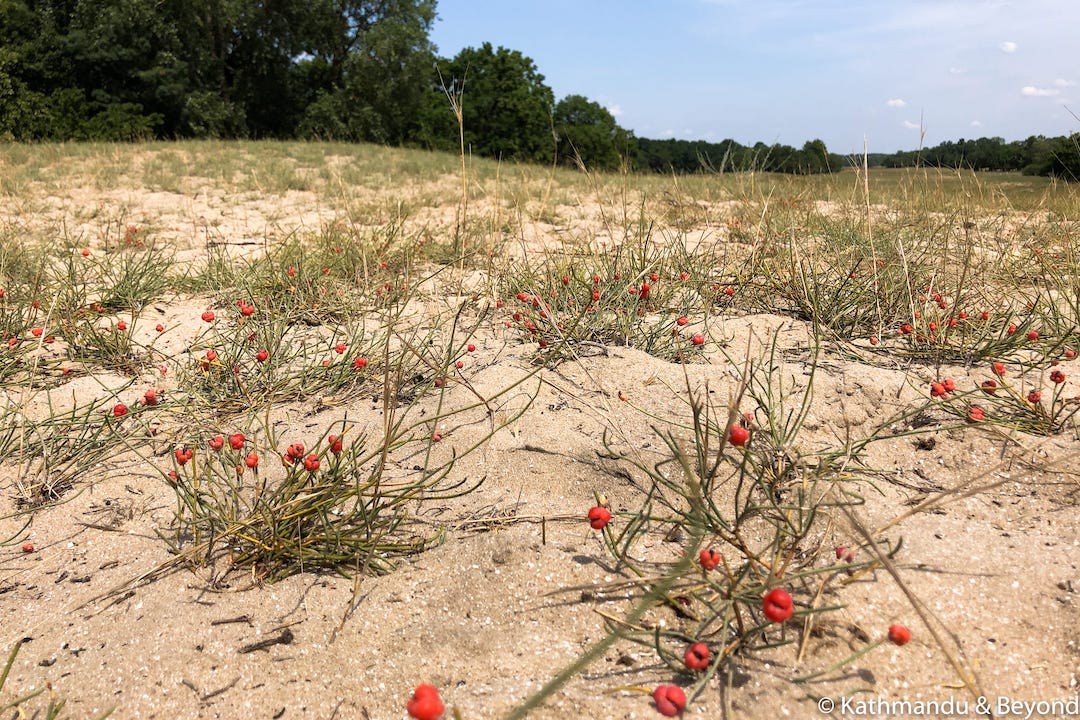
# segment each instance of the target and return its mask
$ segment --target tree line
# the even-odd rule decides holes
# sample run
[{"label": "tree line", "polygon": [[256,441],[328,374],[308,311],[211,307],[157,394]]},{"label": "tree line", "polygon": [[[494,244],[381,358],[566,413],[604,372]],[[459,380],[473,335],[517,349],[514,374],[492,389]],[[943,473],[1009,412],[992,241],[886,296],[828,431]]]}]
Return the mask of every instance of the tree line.
[{"label": "tree line", "polygon": [[1059,137],[1031,136],[1024,140],[1008,142],[999,137],[944,142],[936,146],[915,151],[870,155],[867,160],[871,166],[894,168],[922,166],[993,171],[1018,171],[1028,175],[1054,176],[1072,181],[1080,180],[1080,134]]},{"label": "tree line", "polygon": [[[670,173],[753,170],[806,174],[836,172],[846,163],[817,139],[797,148],[781,144],[744,146],[730,139],[717,142],[639,138],[619,125],[607,108],[578,94],[557,99],[533,60],[519,52],[487,43],[442,59],[428,37],[436,15],[436,0],[0,0],[0,140],[36,141],[177,139],[184,138],[292,138],[368,142],[452,151],[511,160]],[[1078,138],[1038,138],[1010,144],[995,138],[947,143],[915,153],[872,156],[876,164],[896,168],[915,164],[1079,176]]]}]

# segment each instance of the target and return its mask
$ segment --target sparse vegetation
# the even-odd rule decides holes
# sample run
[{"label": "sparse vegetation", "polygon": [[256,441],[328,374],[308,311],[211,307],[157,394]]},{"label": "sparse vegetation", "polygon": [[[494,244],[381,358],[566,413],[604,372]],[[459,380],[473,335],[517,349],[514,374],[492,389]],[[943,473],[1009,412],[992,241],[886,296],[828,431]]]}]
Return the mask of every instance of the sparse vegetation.
[{"label": "sparse vegetation", "polygon": [[[530,679],[499,697],[456,685],[409,654],[409,674],[371,696],[372,713],[401,713],[387,694],[428,682],[410,701],[416,712],[523,717],[572,692],[584,715],[599,715],[603,693],[639,713],[646,688],[661,714],[731,712],[747,676],[771,678],[793,699],[882,689],[852,670],[882,645],[920,644],[959,689],[978,696],[981,680],[906,565],[910,524],[964,497],[995,498],[1004,480],[980,480],[995,467],[1064,474],[1080,440],[1074,375],[1080,336],[1075,188],[1019,175],[890,170],[801,177],[754,172],[670,178],[535,167],[376,147],[320,144],[188,143],[46,147],[35,164],[21,145],[0,146],[8,204],[0,219],[0,599],[12,652],[0,682],[0,707],[53,718],[88,694],[103,708],[100,686],[70,668],[67,686],[45,694],[39,666],[14,663],[24,635],[60,645],[61,622],[40,604],[34,623],[19,624],[17,587],[48,585],[63,543],[111,542],[122,534],[147,560],[104,585],[69,586],[78,606],[100,612],[161,587],[213,592],[218,616],[241,584],[262,599],[299,578],[316,578],[349,608],[327,622],[328,644],[360,620],[367,594],[447,564],[479,537],[509,538],[476,587],[462,574],[458,604],[404,588],[389,602],[434,647],[445,636],[422,621],[442,603],[472,638],[473,602],[489,593],[505,604],[540,598],[575,616],[571,653],[519,668]],[[914,486],[903,458],[950,441],[984,464],[976,471],[920,460]],[[890,609],[865,630],[859,592],[891,593]],[[116,511],[115,496],[139,498],[112,527],[87,515]],[[572,559],[573,570],[535,572],[545,553]],[[295,641],[285,620],[268,638],[282,645]],[[945,553],[935,562],[963,564],[966,558]],[[490,661],[477,641],[471,662]],[[620,669],[596,672],[603,656]],[[219,697],[200,688],[195,703]]]}]

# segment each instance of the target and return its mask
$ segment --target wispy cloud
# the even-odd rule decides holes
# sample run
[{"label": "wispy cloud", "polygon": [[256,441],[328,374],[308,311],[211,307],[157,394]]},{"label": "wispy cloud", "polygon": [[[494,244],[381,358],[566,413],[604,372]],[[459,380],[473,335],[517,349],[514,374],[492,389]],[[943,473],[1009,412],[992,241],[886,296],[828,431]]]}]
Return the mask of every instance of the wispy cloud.
[{"label": "wispy cloud", "polygon": [[892,98],[887,100],[886,104],[888,107],[899,108],[906,106],[906,102],[900,98]]},{"label": "wispy cloud", "polygon": [[953,75],[963,75],[967,73],[967,69],[962,67],[949,67],[949,73]]},{"label": "wispy cloud", "polygon": [[1018,47],[1017,43],[1012,41],[1005,41],[999,44],[1000,51],[1007,54],[1012,54],[1016,52]]},{"label": "wispy cloud", "polygon": [[619,104],[611,104],[606,108],[610,114],[614,117],[618,117],[623,114],[623,110]]},{"label": "wispy cloud", "polygon": [[982,122],[980,120],[976,119],[970,122],[970,126],[973,127],[980,127],[982,126]]},{"label": "wispy cloud", "polygon": [[902,125],[906,128],[910,130],[917,130],[921,129],[921,125],[917,123],[912,122],[908,120],[904,120]]},{"label": "wispy cloud", "polygon": [[1055,79],[1053,84],[1057,87],[1061,88],[1075,86],[1075,82],[1061,78],[1057,78],[1059,79]]},{"label": "wispy cloud", "polygon": [[1020,91],[1022,95],[1030,97],[1050,97],[1060,95],[1060,90],[1053,88],[1040,88],[1033,86],[1024,86]]}]

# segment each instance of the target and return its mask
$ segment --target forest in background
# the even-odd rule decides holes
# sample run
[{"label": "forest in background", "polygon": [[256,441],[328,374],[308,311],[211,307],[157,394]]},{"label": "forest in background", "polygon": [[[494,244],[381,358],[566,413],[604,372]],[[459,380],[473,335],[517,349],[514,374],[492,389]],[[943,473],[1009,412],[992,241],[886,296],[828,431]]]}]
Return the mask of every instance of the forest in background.
[{"label": "forest in background", "polygon": [[[518,51],[486,43],[442,59],[428,37],[436,15],[436,0],[0,0],[0,141],[128,141],[191,138],[258,138],[332,140],[430,148],[512,160],[671,173],[753,170],[806,174],[835,172],[852,163],[814,138],[798,148],[781,144],[745,146],[731,139],[718,142],[639,138],[619,125],[607,108],[578,94],[557,99],[533,60]],[[995,138],[943,143],[933,148],[870,157],[873,165],[886,167],[931,166],[1013,171],[1070,178],[1080,177],[1080,135],[1056,138],[1034,137],[1014,143]]]}]

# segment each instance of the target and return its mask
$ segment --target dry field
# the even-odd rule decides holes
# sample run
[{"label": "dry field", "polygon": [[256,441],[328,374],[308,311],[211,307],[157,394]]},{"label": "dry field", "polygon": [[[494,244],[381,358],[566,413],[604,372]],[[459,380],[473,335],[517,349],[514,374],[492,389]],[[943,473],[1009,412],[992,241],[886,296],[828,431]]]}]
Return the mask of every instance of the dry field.
[{"label": "dry field", "polygon": [[1011,175],[880,171],[811,179],[745,174],[676,178],[603,175],[473,161],[415,151],[326,144],[188,143],[133,146],[0,146],[0,718],[404,718],[415,686],[433,684],[450,718],[647,718],[678,713],[682,690],[686,717],[958,716],[1030,717],[1078,714],[1080,361],[1080,205],[1075,187]]}]

